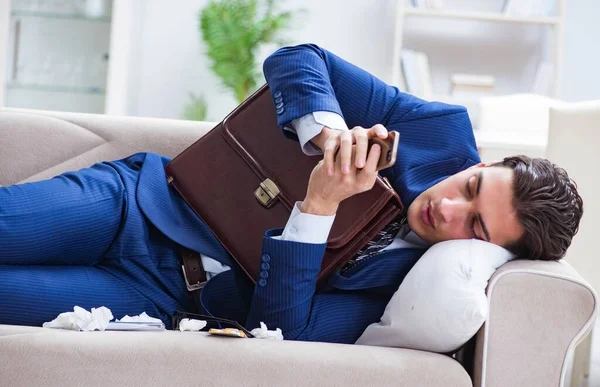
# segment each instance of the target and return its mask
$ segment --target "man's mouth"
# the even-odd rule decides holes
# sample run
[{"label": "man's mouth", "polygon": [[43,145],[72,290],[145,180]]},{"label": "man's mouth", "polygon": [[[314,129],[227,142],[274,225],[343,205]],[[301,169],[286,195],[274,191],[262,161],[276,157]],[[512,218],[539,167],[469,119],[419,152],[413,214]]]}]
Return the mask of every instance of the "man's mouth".
[{"label": "man's mouth", "polygon": [[423,206],[423,208],[421,214],[423,223],[435,229],[435,222],[431,212],[431,203],[430,201],[427,205]]}]

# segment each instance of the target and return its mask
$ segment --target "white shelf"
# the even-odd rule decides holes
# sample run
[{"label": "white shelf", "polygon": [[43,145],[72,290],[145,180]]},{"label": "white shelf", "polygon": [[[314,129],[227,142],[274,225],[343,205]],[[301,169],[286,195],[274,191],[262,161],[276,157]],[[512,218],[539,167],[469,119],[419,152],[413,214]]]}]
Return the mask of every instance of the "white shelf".
[{"label": "white shelf", "polygon": [[[391,84],[398,87],[402,90],[407,90],[403,78],[401,65],[402,51],[404,44],[405,27],[407,19],[418,19],[416,21],[459,20],[501,24],[507,27],[514,26],[539,26],[543,28],[549,27],[545,38],[552,41],[546,45],[540,37],[540,47],[544,48],[545,54],[543,60],[552,63],[554,67],[554,75],[551,96],[556,98],[561,79],[563,48],[563,39],[565,20],[565,0],[555,0],[554,12],[553,16],[533,16],[529,17],[508,15],[502,12],[442,9],[430,9],[408,5],[406,0],[397,0],[396,20],[392,69]],[[511,93],[510,89],[516,89],[515,93],[530,89],[531,85],[520,82],[519,87],[501,88],[504,93]],[[439,28],[431,27],[428,32],[431,37],[444,34],[443,29],[452,27],[439,25]],[[432,98],[446,102],[453,103],[457,102],[455,98],[440,98],[436,96]],[[435,63],[438,67],[444,67],[444,63],[439,61]],[[467,72],[467,70],[453,69],[453,72]],[[505,80],[505,85],[515,79],[513,75],[512,80]],[[470,72],[478,73],[475,69],[470,68]],[[419,26],[412,23],[411,29]],[[418,52],[420,47],[411,47]],[[468,45],[469,41],[465,40],[464,44]],[[436,55],[426,52],[427,55]],[[429,49],[435,46],[430,45]]]},{"label": "white shelf", "polygon": [[530,24],[555,25],[560,24],[561,20],[559,17],[546,17],[548,16],[530,17],[512,16],[497,12],[497,13],[472,12],[445,10],[426,9],[411,7],[407,7],[404,12],[406,16],[415,16],[454,19],[459,19],[481,21],[487,21],[513,23]]},{"label": "white shelf", "polygon": [[102,87],[94,87],[57,85],[31,84],[7,83],[5,87],[9,90],[27,90],[34,91],[51,92],[66,93],[89,94],[104,94],[106,90]]},{"label": "white shelf", "polygon": [[111,21],[110,17],[90,18],[82,14],[62,13],[45,12],[29,11],[15,11],[11,13],[13,17],[30,17],[52,19],[80,20],[88,21],[93,22],[109,22]]}]

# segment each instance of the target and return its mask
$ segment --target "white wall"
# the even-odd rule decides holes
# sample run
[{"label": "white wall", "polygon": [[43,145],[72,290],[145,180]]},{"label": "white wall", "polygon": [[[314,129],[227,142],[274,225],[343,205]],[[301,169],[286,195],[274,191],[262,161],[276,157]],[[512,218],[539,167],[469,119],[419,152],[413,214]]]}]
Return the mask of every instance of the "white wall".
[{"label": "white wall", "polygon": [[139,62],[140,50],[139,44],[142,34],[142,8],[143,0],[121,0],[113,2],[112,13],[112,27],[110,33],[110,65],[108,70],[105,113],[112,115],[127,115],[134,110],[135,96],[138,91]]},{"label": "white wall", "polygon": [[[208,0],[179,0],[175,3],[161,0],[146,0],[138,9],[142,23],[135,62],[137,85],[128,98],[128,114],[158,117],[180,117],[189,92],[203,93],[209,96],[209,120],[221,120],[236,104],[235,99],[220,87],[218,79],[210,70],[198,29],[197,15]],[[299,15],[286,35],[291,38],[292,44],[307,42],[319,44],[355,64],[369,71],[389,83],[392,75],[392,57],[396,0],[286,0],[278,2],[282,9],[307,9],[306,15]],[[490,71],[494,71],[496,63],[504,63],[518,70],[523,69],[522,82],[527,83],[542,52],[536,46],[540,32],[534,28],[510,25],[502,27],[497,24],[477,24],[462,28],[460,34],[474,36],[481,46],[458,50],[452,48],[452,39],[456,40],[458,35],[437,37],[435,30],[428,34],[428,29],[436,28],[435,23],[425,27],[413,22],[408,28],[406,44],[438,46],[440,60],[445,60],[459,68],[465,62],[487,59]],[[600,57],[594,37],[600,36],[600,23],[595,19],[600,13],[600,2],[596,0],[568,0],[565,34],[565,55],[561,98],[568,100],[600,99]],[[480,8],[501,8],[502,0],[486,0],[486,6],[479,0],[449,0],[463,8],[474,4]],[[259,58],[260,63],[275,48],[266,46]],[[500,37],[486,47],[485,38],[495,33]],[[501,27],[504,32],[496,33]]]},{"label": "white wall", "polygon": [[564,46],[564,60],[561,98],[568,101],[578,101],[596,99],[600,99],[600,53],[598,41],[600,34],[600,0],[567,0],[566,13],[566,22]]},{"label": "white wall", "polygon": [[[223,91],[209,67],[198,29],[197,14],[208,0],[179,0],[175,3],[158,0],[148,0],[142,10],[144,23],[142,38],[140,42],[139,71],[139,91],[132,96],[135,100],[129,113],[135,115],[161,117],[180,117],[183,107],[188,99],[188,92],[203,93],[209,96],[209,120],[220,120],[237,105],[233,97]],[[391,40],[393,36],[395,0],[377,0],[377,7],[372,1],[360,0],[288,0],[282,3],[281,9],[307,9],[307,15],[296,19],[293,27],[286,34],[293,43],[313,42],[329,49],[341,56],[387,81],[391,81]],[[259,59],[260,64],[273,48],[266,47]],[[342,17],[331,17],[336,14]]]}]

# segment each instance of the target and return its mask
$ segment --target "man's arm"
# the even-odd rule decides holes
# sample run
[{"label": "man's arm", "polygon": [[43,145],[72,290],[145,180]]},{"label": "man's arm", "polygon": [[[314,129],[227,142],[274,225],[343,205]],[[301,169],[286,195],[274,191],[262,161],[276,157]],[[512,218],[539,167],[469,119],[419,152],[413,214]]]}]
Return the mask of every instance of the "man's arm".
[{"label": "man's arm", "polygon": [[[395,167],[380,173],[392,180],[417,166],[450,159],[458,159],[461,164],[469,159],[475,161],[479,160],[469,117],[464,107],[437,102],[427,102],[388,85],[376,77],[326,50],[313,44],[301,45],[281,48],[267,58],[263,65],[263,70],[276,106],[278,124],[283,128],[287,126],[294,120],[317,111],[326,111],[341,115],[349,128],[360,127],[371,128],[380,123],[387,129],[399,131],[401,135],[401,147]],[[284,135],[297,140],[297,136],[292,131],[284,130]],[[407,175],[407,182],[414,181]]]},{"label": "man's arm", "polygon": [[[423,101],[386,84],[372,75],[312,43],[279,49],[266,59],[263,68],[276,108],[278,122],[284,129],[284,135],[300,141],[304,152],[314,154],[320,149],[325,153],[325,163],[330,175],[333,174],[334,155],[340,153],[342,161],[341,166],[344,173],[348,173],[353,144],[357,144],[355,164],[360,169],[365,164],[368,139],[376,135],[383,139],[387,137],[386,122],[399,122],[402,117]],[[328,122],[321,121],[322,127],[315,125],[303,125],[302,129],[293,126],[311,119],[321,114]],[[345,121],[346,126],[354,129],[350,132],[329,129],[340,129],[339,121]],[[364,131],[363,127],[372,129],[379,124],[381,133],[376,134],[374,130]],[[340,119],[334,122],[333,116]]]},{"label": "man's arm", "polygon": [[[351,168],[350,174],[343,175],[338,167],[333,176],[328,176],[322,160],[313,170],[309,182],[306,197],[300,208],[295,208],[284,233],[279,230],[268,230],[263,241],[261,270],[253,296],[246,325],[250,329],[259,326],[261,321],[272,327],[279,327],[286,334],[303,331],[308,323],[311,313],[312,300],[315,294],[317,278],[325,250],[327,234],[308,243],[278,238],[282,234],[287,234],[286,239],[306,240],[308,233],[304,230],[296,230],[296,234],[304,234],[304,238],[290,238],[289,234],[294,234],[293,228],[305,228],[311,223],[323,223],[328,219],[330,229],[335,214],[340,203],[347,198],[372,188],[375,183],[377,175],[376,167],[381,150],[377,144],[370,149],[366,164],[363,169]],[[297,225],[302,220],[306,220],[304,225]]]},{"label": "man's arm", "polygon": [[[294,120],[317,111],[328,111],[342,116],[349,127],[384,128],[376,124],[395,125],[402,135],[403,151],[397,160],[405,170],[412,166],[446,158],[448,152],[437,155],[438,151],[465,143],[464,131],[471,127],[464,108],[431,102],[432,107],[421,109],[425,102],[384,83],[365,71],[314,45],[281,48],[264,62],[264,71],[277,107],[278,124],[284,127]],[[258,327],[261,320],[269,326],[281,328],[288,338],[307,338],[300,333],[308,332],[311,322],[318,317],[314,308],[316,281],[325,249],[326,243],[307,243],[281,240],[274,237],[281,235],[281,230],[269,230],[264,238],[261,270],[265,271],[258,279],[246,324],[248,328]],[[340,160],[333,175],[327,175],[321,162],[313,172],[302,210],[325,216],[335,212],[341,200],[372,187],[377,174],[373,167],[372,181],[365,179],[361,182],[356,179],[357,169],[353,166],[343,177],[340,171]],[[298,139],[293,131],[283,130],[286,136]],[[444,115],[457,114],[455,120],[448,120]],[[321,143],[326,149],[328,138]],[[312,142],[320,142],[317,137]]]},{"label": "man's arm", "polygon": [[[261,278],[258,279],[246,325],[250,328],[258,326],[261,320],[269,326],[280,327],[291,339],[306,330],[311,314],[311,307],[316,285],[316,281],[325,249],[327,234],[307,243],[306,239],[294,237],[292,232],[298,219],[307,219],[312,216],[333,218],[341,201],[350,196],[369,189],[373,186],[377,174],[375,168],[380,150],[377,146],[371,149],[371,162],[359,171],[353,167],[343,177],[339,167],[335,175],[327,175],[322,161],[312,172],[307,195],[300,208],[295,208],[285,230],[269,230],[263,241],[263,251],[261,267]],[[298,128],[290,128],[290,123],[294,121],[299,126],[299,119],[305,119],[304,130],[312,126],[313,136],[308,136],[320,148],[324,150],[330,127],[315,128],[314,122],[307,123],[306,118],[316,118],[313,113],[318,112],[333,114],[342,117],[340,109],[327,108],[326,104],[312,104],[306,111],[299,110],[294,114],[289,116],[284,125],[286,135],[294,137]],[[285,111],[285,95],[274,93],[278,115]],[[312,95],[323,102],[328,101],[337,105],[334,93],[331,89],[329,96]],[[322,67],[322,81],[327,77],[327,68],[313,59],[313,65]],[[291,58],[280,58],[283,64],[289,62]],[[287,102],[288,106],[300,106],[292,102]],[[294,81],[287,85],[293,87]],[[291,77],[301,76],[296,74]]]},{"label": "man's arm", "polygon": [[322,154],[322,144],[314,141],[321,136],[324,131],[333,132],[334,129],[338,132],[347,131],[348,128],[343,118],[337,114],[330,112],[318,111],[306,115],[300,118],[293,120],[289,126],[284,127],[284,130],[289,132],[297,136],[304,153],[311,156]]},{"label": "man's arm", "polygon": [[362,168],[366,161],[367,152],[369,139],[377,136],[382,139],[387,138],[387,131],[381,124],[369,129],[355,127],[350,131],[345,124],[342,117],[335,113],[327,112],[314,112],[292,121],[291,126],[284,127],[285,130],[297,135],[303,152],[308,155],[315,155],[324,154],[325,166],[331,176],[333,173],[334,157],[338,152],[341,156],[341,164],[343,173],[348,173],[352,155],[355,154],[355,164],[357,168]]},{"label": "man's arm", "polygon": [[[313,44],[305,44],[281,48],[267,58],[263,65],[263,71],[275,102],[280,100],[281,107],[278,111],[277,118],[280,126],[285,127],[293,120],[316,111],[327,111],[335,113],[343,117],[349,129],[356,126],[369,127],[379,124],[386,126],[391,119],[396,121],[409,112],[423,101],[413,96],[401,92],[396,88],[388,85],[374,76],[328,51]],[[293,137],[289,132],[285,134]]]}]

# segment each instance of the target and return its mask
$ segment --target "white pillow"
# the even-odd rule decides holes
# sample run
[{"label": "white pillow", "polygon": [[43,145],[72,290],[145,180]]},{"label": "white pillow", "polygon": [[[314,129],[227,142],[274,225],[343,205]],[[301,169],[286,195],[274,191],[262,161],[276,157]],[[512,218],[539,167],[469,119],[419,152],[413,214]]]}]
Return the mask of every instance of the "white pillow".
[{"label": "white pillow", "polygon": [[355,344],[408,348],[443,353],[447,353],[456,350],[476,334],[488,316],[489,306],[485,291],[489,279],[497,268],[512,258],[512,254],[503,248],[487,242],[474,240],[455,240],[438,243],[429,248],[410,271],[386,307],[380,322],[371,324],[363,333]]}]

